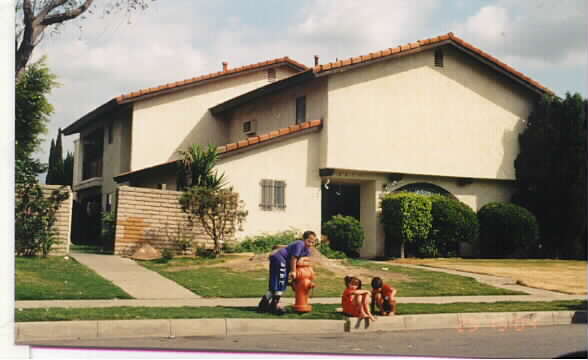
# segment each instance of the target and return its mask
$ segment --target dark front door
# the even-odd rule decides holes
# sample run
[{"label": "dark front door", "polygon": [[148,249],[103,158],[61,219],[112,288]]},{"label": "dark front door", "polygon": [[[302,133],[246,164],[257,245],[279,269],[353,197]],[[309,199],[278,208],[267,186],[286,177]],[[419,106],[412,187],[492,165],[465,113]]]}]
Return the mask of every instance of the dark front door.
[{"label": "dark front door", "polygon": [[360,184],[342,184],[332,183],[327,185],[328,189],[323,185],[321,189],[322,216],[321,223],[326,222],[336,215],[352,216],[359,221],[360,219]]},{"label": "dark front door", "polygon": [[100,194],[89,197],[87,197],[79,201],[74,201],[72,224],[72,242],[77,245],[82,245],[101,246],[101,218],[102,212],[101,195]]}]

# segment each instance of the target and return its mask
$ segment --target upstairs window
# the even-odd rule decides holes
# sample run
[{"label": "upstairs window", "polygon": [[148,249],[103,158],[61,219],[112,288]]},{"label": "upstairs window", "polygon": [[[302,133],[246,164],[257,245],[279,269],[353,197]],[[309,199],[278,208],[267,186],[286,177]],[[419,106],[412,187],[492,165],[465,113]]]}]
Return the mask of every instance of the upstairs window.
[{"label": "upstairs window", "polygon": [[302,123],[306,121],[306,100],[305,96],[301,96],[301,97],[296,98],[296,124],[298,124]]},{"label": "upstairs window", "polygon": [[261,188],[261,201],[260,206],[263,210],[282,209],[286,209],[285,198],[285,189],[286,185],[285,181],[282,181],[265,179],[260,182]]},{"label": "upstairs window", "polygon": [[441,49],[436,49],[434,53],[434,63],[435,67],[444,67],[444,61],[443,50]]},{"label": "upstairs window", "polygon": [[275,69],[268,69],[267,71],[268,81],[270,82],[274,82],[276,79],[276,73]]}]

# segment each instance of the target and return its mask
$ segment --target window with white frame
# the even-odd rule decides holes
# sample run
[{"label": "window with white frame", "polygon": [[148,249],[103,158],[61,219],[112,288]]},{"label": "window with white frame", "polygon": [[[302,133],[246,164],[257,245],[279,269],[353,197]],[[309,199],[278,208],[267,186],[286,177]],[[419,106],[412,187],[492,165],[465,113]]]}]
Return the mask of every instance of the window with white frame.
[{"label": "window with white frame", "polygon": [[285,189],[286,185],[285,181],[273,180],[265,179],[260,182],[261,188],[261,198],[260,207],[265,210],[280,209],[286,209],[285,198]]}]

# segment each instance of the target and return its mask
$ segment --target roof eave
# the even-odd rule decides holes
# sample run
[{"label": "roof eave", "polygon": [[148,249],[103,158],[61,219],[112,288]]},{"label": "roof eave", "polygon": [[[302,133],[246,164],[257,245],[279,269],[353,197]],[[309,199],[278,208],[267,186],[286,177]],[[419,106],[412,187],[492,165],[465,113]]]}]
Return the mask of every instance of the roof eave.
[{"label": "roof eave", "polygon": [[62,132],[65,135],[69,135],[74,134],[80,132],[82,128],[86,127],[91,121],[102,115],[112,111],[119,107],[120,103],[115,99],[111,99],[111,100],[107,102],[83,116],[70,125],[65,128]]},{"label": "roof eave", "polygon": [[293,75],[281,80],[276,81],[233,98],[209,108],[209,111],[214,115],[218,115],[263,96],[301,83],[311,79],[315,77],[315,75],[311,68],[307,70]]}]

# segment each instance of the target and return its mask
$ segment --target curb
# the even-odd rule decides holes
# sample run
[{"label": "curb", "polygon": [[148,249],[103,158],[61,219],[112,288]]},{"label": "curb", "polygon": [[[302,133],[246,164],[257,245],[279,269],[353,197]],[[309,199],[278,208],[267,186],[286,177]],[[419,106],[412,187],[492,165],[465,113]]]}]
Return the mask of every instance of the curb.
[{"label": "curb", "polygon": [[24,322],[16,323],[16,342],[23,343],[42,340],[80,340],[104,338],[212,336],[295,334],[309,334],[330,333],[416,330],[421,329],[455,329],[460,332],[468,331],[472,332],[484,327],[493,327],[503,331],[509,327],[519,331],[527,327],[587,323],[587,313],[583,311],[550,311],[544,312],[469,313],[414,315],[401,315],[390,317],[379,317],[377,321],[369,323],[358,319],[335,320],[227,319],[182,319],[71,321],[39,322]]}]

